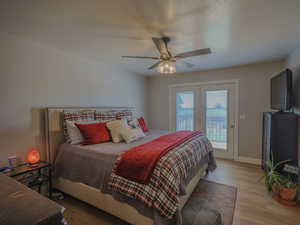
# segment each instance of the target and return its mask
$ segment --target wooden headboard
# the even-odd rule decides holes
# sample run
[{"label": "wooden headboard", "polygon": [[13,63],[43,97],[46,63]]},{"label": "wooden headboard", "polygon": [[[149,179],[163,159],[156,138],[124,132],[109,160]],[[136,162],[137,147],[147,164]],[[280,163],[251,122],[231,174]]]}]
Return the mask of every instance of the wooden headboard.
[{"label": "wooden headboard", "polygon": [[50,108],[46,108],[45,122],[45,126],[46,132],[45,130],[46,138],[46,160],[53,163],[56,157],[59,150],[59,146],[64,142],[63,125],[63,112],[66,111],[80,111],[84,110],[107,111],[113,111],[111,110],[118,111],[128,110],[132,111],[134,116],[136,116],[135,108],[131,107],[48,107]]}]

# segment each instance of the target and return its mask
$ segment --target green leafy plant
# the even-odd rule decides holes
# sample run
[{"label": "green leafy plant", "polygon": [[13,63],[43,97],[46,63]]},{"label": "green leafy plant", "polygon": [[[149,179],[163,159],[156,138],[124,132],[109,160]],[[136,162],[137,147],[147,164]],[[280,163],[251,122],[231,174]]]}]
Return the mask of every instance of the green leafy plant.
[{"label": "green leafy plant", "polygon": [[290,205],[291,202],[295,202],[295,198],[297,194],[297,184],[293,181],[291,177],[287,176],[289,177],[283,177],[281,181],[281,185],[279,189],[279,196],[282,200],[286,200],[280,203],[284,204],[289,205]]},{"label": "green leafy plant", "polygon": [[283,177],[281,181],[281,187],[283,187],[289,189],[297,189],[298,186],[297,183],[293,182],[293,181],[291,177]]},{"label": "green leafy plant", "polygon": [[[281,161],[275,164],[273,159],[273,155],[271,152],[270,161],[269,159],[266,163],[267,168],[267,172],[262,178],[262,179],[265,178],[265,182],[269,192],[272,192],[270,191],[277,193],[279,188],[282,187],[282,184],[285,183],[287,184],[289,182],[285,182],[285,180],[286,178],[276,171],[279,166],[290,161],[291,160],[287,160]],[[287,185],[291,185],[290,183]]]}]

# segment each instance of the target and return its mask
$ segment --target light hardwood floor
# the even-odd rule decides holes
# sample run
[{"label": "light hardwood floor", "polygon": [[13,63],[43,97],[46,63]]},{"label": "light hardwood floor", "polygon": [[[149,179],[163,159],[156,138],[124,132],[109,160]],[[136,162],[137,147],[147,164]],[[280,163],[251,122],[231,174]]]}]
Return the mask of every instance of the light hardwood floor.
[{"label": "light hardwood floor", "polygon": [[208,179],[220,183],[236,186],[238,190],[234,220],[234,225],[300,225],[300,207],[289,207],[281,205],[271,198],[267,191],[263,182],[259,182],[259,178],[264,175],[260,167],[248,164],[222,160],[218,160],[218,167],[216,171],[209,175]]},{"label": "light hardwood floor", "polygon": [[[263,182],[258,181],[263,174],[262,170],[259,167],[248,164],[235,162],[224,160],[218,160],[217,162],[218,168],[206,179],[213,181],[238,187],[238,193],[235,212],[233,225],[300,225],[300,207],[292,207],[282,206],[271,198],[267,192]],[[66,213],[76,215],[69,221],[69,225],[126,225],[128,224],[120,220],[84,203],[71,198],[68,198],[60,203],[68,209]]]}]

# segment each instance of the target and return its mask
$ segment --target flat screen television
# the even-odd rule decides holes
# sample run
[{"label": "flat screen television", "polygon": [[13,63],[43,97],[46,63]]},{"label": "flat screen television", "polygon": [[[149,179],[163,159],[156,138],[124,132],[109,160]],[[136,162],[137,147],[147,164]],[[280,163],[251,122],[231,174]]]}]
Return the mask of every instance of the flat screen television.
[{"label": "flat screen television", "polygon": [[284,111],[291,109],[292,105],[292,71],[288,69],[286,69],[279,74],[275,76],[271,79],[271,108],[275,110]]}]

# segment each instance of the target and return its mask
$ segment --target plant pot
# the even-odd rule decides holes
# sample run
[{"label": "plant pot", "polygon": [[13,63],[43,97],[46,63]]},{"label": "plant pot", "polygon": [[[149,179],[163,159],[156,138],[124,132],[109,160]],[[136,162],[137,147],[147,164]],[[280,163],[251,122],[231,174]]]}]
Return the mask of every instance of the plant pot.
[{"label": "plant pot", "polygon": [[297,205],[297,201],[288,201],[283,199],[279,196],[278,195],[274,195],[273,198],[278,202],[283,205],[288,206],[295,206]]},{"label": "plant pot", "polygon": [[279,193],[280,197],[285,200],[289,201],[293,201],[295,198],[297,193],[297,189],[296,189],[280,188]]}]

